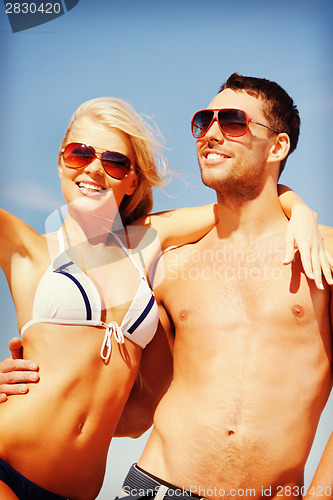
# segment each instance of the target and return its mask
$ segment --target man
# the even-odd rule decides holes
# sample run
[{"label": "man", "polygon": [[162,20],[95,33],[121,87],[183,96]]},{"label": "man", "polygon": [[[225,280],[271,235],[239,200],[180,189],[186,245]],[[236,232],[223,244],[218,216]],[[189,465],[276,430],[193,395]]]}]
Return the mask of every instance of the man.
[{"label": "man", "polygon": [[[170,251],[164,257],[166,277],[156,291],[164,327],[169,337],[174,339],[174,369],[173,384],[156,409],[152,433],[137,466],[132,468],[123,486],[122,498],[147,498],[154,491],[158,498],[188,498],[188,493],[211,499],[244,498],[333,498],[333,436],[329,441],[309,491],[304,491],[303,482],[304,466],[312,444],[320,415],[330,394],[332,383],[332,286],[319,291],[305,276],[299,257],[289,266],[282,266],[286,220],[278,202],[277,181],[289,153],[296,148],[299,130],[299,116],[291,98],[274,82],[233,74],[210,104],[208,110],[225,110],[195,114],[191,129],[197,139],[197,151],[203,182],[216,191],[219,221],[216,227],[199,242]],[[326,246],[333,251],[333,231],[328,227],[325,232]]]},{"label": "man", "polygon": [[[219,223],[207,236],[195,244],[172,250],[164,256],[166,278],[156,289],[163,326],[173,346],[174,360],[173,384],[158,406],[154,418],[154,427],[138,465],[131,469],[124,483],[122,498],[186,499],[190,497],[215,499],[246,498],[300,498],[306,493],[303,487],[303,471],[320,415],[331,390],[332,380],[332,291],[326,284],[323,291],[306,279],[298,256],[291,266],[282,266],[286,221],[277,198],[277,179],[289,153],[296,147],[299,129],[299,117],[291,99],[277,84],[263,80],[232,75],[208,107],[212,110],[227,110],[219,113],[200,113],[193,121],[193,131],[197,139],[198,157],[204,184],[216,190]],[[306,499],[333,497],[333,441],[331,437]],[[333,231],[325,229],[326,245],[333,251]],[[129,407],[134,415],[134,402],[130,400]]]}]

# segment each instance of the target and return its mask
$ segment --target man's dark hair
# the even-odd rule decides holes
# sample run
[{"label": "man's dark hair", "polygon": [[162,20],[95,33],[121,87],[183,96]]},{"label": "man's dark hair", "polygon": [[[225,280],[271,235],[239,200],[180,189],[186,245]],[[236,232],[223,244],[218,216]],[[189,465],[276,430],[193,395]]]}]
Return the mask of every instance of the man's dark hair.
[{"label": "man's dark hair", "polygon": [[281,162],[279,175],[281,175],[288,157],[296,148],[298,141],[300,130],[300,118],[298,110],[293,100],[282,87],[275,82],[266,79],[253,77],[243,76],[237,73],[233,73],[221,87],[220,92],[228,88],[237,92],[243,90],[253,97],[261,99],[264,103],[263,112],[267,119],[269,126],[281,132],[287,133],[290,139],[290,150],[286,158]]}]

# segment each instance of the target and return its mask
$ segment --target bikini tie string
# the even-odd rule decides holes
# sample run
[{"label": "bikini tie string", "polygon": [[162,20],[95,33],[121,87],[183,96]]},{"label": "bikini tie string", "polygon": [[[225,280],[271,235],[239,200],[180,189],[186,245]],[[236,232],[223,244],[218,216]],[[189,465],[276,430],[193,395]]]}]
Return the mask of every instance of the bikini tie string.
[{"label": "bikini tie string", "polygon": [[[101,358],[105,361],[109,360],[111,353],[111,340],[112,334],[116,341],[120,344],[124,344],[124,335],[122,331],[117,322],[114,321],[108,324],[105,324],[105,334],[103,342],[100,353]],[[103,353],[106,351],[106,354]]]}]

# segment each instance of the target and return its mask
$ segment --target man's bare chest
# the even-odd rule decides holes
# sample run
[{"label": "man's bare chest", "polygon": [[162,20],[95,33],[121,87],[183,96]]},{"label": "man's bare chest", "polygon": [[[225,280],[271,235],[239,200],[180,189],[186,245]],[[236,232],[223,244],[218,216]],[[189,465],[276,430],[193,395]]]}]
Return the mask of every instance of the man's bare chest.
[{"label": "man's bare chest", "polygon": [[259,331],[264,326],[267,333],[293,330],[301,335],[311,334],[314,330],[319,331],[325,322],[324,329],[329,328],[329,292],[317,290],[313,283],[306,278],[298,257],[291,266],[283,265],[281,251],[269,252],[259,254],[251,253],[235,255],[221,254],[218,259],[206,254],[205,258],[197,256],[182,262],[174,262],[168,269],[167,280],[164,288],[163,303],[173,320],[176,330],[196,332],[198,330],[209,329],[213,336],[229,335],[231,331]]}]

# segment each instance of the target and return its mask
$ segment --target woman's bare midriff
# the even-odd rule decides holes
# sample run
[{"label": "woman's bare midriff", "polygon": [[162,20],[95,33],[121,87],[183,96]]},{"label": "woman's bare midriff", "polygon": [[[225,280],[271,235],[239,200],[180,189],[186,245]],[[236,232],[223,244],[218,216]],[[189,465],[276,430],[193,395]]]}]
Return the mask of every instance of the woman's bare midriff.
[{"label": "woman's bare midriff", "polygon": [[27,329],[23,339],[24,357],[38,361],[40,379],[39,383],[31,386],[28,394],[24,396],[12,396],[0,409],[0,457],[29,479],[44,488],[65,497],[83,500],[95,498],[103,482],[108,447],[125,403],[135,380],[137,370],[141,357],[141,348],[126,339],[124,344],[119,344],[112,338],[112,352],[109,362],[105,363],[100,356],[105,330],[101,328],[90,327],[37,324]]}]

